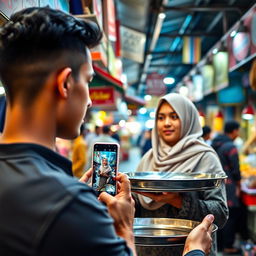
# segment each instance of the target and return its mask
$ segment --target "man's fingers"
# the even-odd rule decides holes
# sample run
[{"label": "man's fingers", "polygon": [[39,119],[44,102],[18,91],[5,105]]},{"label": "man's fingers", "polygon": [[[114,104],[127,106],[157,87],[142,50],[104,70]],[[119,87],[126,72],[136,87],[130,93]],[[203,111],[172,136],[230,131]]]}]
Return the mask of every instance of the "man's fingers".
[{"label": "man's fingers", "polygon": [[202,226],[203,224],[204,226],[207,230],[211,230],[211,226],[214,220],[214,216],[212,214],[208,214],[207,217],[206,215],[202,222]]},{"label": "man's fingers", "polygon": [[89,169],[89,170],[85,172],[83,176],[80,178],[80,182],[84,182],[85,183],[91,178],[92,174],[92,168]]},{"label": "man's fingers", "polygon": [[98,198],[98,199],[103,202],[107,205],[110,204],[114,199],[115,201],[115,198],[109,194],[105,192],[101,192]]},{"label": "man's fingers", "polygon": [[130,193],[131,189],[130,188],[130,182],[127,175],[122,173],[118,173],[117,177],[116,175],[116,180],[120,182],[121,183],[121,187],[122,191],[127,192],[125,193]]}]

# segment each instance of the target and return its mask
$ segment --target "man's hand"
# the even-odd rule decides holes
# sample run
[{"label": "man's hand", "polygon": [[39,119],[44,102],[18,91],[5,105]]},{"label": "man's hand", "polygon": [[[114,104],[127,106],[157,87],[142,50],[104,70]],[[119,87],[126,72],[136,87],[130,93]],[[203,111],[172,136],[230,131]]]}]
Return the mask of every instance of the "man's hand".
[{"label": "man's hand", "polygon": [[212,243],[212,239],[211,235],[212,231],[212,224],[214,220],[214,216],[210,214],[205,217],[201,223],[191,231],[186,240],[185,246],[184,247],[183,256],[190,251],[195,250],[202,250],[206,255],[210,253],[210,251]]},{"label": "man's hand", "polygon": [[116,232],[118,235],[124,238],[129,246],[133,251],[134,255],[136,255],[134,243],[133,228],[133,223],[135,210],[134,205],[134,201],[131,195],[130,183],[128,179],[127,175],[120,173],[115,178],[117,182],[118,188],[118,194],[114,197],[103,191],[99,196],[99,200],[103,202],[107,205],[109,213],[114,220],[114,224]]},{"label": "man's hand", "polygon": [[87,183],[91,177],[92,175],[92,168],[91,168],[87,171],[86,171],[80,179],[79,181],[83,183]]},{"label": "man's hand", "polygon": [[156,202],[160,202],[172,205],[175,207],[180,209],[182,206],[182,197],[179,193],[165,192],[156,193],[140,192],[135,192],[142,195],[143,195],[152,199]]}]

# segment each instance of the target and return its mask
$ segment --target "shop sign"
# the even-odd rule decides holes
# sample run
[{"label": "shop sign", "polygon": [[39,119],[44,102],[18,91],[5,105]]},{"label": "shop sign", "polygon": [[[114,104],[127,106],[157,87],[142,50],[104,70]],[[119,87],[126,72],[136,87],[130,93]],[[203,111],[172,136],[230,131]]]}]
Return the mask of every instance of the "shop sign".
[{"label": "shop sign", "polygon": [[207,95],[213,92],[214,90],[214,70],[213,65],[209,65],[207,64],[202,67],[201,71],[203,79],[203,94],[206,95]]},{"label": "shop sign", "polygon": [[69,5],[68,0],[22,0],[0,0],[0,10],[8,17],[9,17],[14,13],[23,9],[31,7],[40,7],[47,6],[47,5],[54,9],[59,9],[63,11],[69,12]]},{"label": "shop sign", "polygon": [[100,27],[103,28],[103,17],[102,13],[103,15],[102,8],[102,1],[100,0],[93,0],[93,12],[96,16]]},{"label": "shop sign", "polygon": [[115,88],[109,87],[95,87],[89,89],[90,97],[91,98],[93,107],[105,105],[113,105],[115,104],[114,89]]},{"label": "shop sign", "polygon": [[105,30],[109,40],[113,42],[117,41],[116,40],[116,25],[115,8],[114,1],[112,0],[105,0],[103,1],[104,13],[104,30]]},{"label": "shop sign", "polygon": [[[254,7],[247,13],[243,19],[243,24],[247,31],[245,32],[241,32],[237,33],[234,37],[229,36],[227,37],[227,41],[229,56],[229,71],[232,71],[236,69],[251,59],[255,56],[256,56],[256,7]],[[239,23],[238,22],[234,28],[236,31],[239,27]]]},{"label": "shop sign", "polygon": [[147,76],[146,85],[147,83],[147,88],[146,90],[149,95],[161,96],[165,94],[166,94],[166,86],[163,81],[164,77],[164,75],[161,75],[155,72],[150,74]]},{"label": "shop sign", "polygon": [[214,84],[216,91],[220,90],[228,86],[229,81],[228,78],[228,63],[229,65],[228,58],[228,53],[226,52],[219,52],[213,56],[213,61],[214,71]]},{"label": "shop sign", "polygon": [[146,35],[145,34],[123,26],[120,26],[121,43],[122,55],[124,57],[132,60],[136,62],[143,63],[144,59],[144,52],[146,39]]}]

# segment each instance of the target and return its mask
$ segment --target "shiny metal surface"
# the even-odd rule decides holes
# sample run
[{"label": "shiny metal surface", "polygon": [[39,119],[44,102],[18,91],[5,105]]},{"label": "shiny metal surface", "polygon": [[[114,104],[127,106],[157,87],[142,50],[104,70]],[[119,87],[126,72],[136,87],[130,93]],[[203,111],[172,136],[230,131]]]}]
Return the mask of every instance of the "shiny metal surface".
[{"label": "shiny metal surface", "polygon": [[[134,218],[134,226],[135,244],[138,246],[173,246],[184,245],[186,239],[191,230],[199,224],[199,222],[188,220],[181,219],[163,218]],[[213,223],[213,233],[219,228]]]},{"label": "shiny metal surface", "polygon": [[196,191],[212,189],[218,187],[221,183],[223,179],[227,178],[227,176],[223,176],[215,174],[195,173],[187,174],[160,172],[131,172],[126,174],[128,175],[131,185],[132,191],[145,192],[179,192]]}]

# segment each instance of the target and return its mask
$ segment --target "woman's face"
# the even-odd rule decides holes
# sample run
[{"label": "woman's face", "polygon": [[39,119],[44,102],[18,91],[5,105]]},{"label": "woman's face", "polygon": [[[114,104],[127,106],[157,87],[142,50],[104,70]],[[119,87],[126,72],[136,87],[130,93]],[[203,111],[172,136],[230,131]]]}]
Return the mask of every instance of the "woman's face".
[{"label": "woman's face", "polygon": [[173,108],[166,102],[164,102],[160,107],[157,116],[157,124],[158,132],[159,136],[163,139],[166,144],[170,146],[174,146],[180,139],[181,131],[181,122],[178,115],[177,114]]}]

